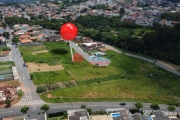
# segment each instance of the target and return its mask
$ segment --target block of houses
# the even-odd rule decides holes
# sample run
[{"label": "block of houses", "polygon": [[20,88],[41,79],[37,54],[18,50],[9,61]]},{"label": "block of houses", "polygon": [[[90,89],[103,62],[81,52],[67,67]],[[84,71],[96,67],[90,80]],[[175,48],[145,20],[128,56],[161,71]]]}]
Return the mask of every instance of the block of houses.
[{"label": "block of houses", "polygon": [[68,116],[68,120],[90,120],[89,113],[84,109],[78,109],[76,110],[67,110]]}]

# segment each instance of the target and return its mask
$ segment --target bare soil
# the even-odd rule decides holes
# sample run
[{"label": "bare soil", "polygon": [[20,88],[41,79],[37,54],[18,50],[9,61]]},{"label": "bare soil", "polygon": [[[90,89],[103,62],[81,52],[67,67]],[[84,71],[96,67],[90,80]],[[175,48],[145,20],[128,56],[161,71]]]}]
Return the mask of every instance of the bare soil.
[{"label": "bare soil", "polygon": [[32,52],[33,55],[37,55],[39,53],[45,53],[50,51],[46,50],[39,50],[41,51],[36,51]]},{"label": "bare soil", "polygon": [[58,85],[62,88],[66,88],[66,86],[61,82],[57,82]]},{"label": "bare soil", "polygon": [[45,63],[39,64],[41,63],[25,63],[28,65],[28,69],[29,73],[37,72],[41,72],[52,71],[62,70],[65,68],[61,65],[49,66],[49,65]]},{"label": "bare soil", "polygon": [[175,70],[177,69],[172,66],[171,65],[159,60],[157,60],[157,62],[162,64],[171,69]]},{"label": "bare soil", "polygon": [[52,94],[47,94],[46,97],[49,98],[53,98]]},{"label": "bare soil", "polygon": [[99,48],[99,50],[104,51],[102,52],[109,50],[109,48],[105,47],[103,48]]}]

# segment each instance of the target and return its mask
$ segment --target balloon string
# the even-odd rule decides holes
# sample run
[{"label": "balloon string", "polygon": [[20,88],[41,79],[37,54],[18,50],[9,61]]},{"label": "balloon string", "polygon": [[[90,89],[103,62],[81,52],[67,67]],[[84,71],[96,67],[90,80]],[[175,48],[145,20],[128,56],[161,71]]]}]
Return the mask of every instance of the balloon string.
[{"label": "balloon string", "polygon": [[71,41],[69,41],[69,43],[71,54],[72,62],[74,62],[73,58],[73,54],[72,50]]}]

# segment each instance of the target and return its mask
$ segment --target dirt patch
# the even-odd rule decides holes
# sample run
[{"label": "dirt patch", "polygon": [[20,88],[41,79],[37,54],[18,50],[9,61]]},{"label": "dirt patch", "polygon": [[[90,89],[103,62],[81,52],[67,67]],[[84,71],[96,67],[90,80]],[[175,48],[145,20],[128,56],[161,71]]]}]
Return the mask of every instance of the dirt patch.
[{"label": "dirt patch", "polygon": [[101,48],[98,49],[102,51],[104,51],[102,52],[109,50],[109,48],[105,47]]},{"label": "dirt patch", "polygon": [[171,65],[159,60],[157,60],[157,62],[173,70],[177,70],[172,66]]},{"label": "dirt patch", "polygon": [[53,98],[52,94],[46,94],[46,97],[49,98]]},{"label": "dirt patch", "polygon": [[0,82],[0,87],[8,85],[12,85],[13,87],[13,85],[18,86],[20,86],[20,84],[18,80],[13,80],[9,81],[4,81]]},{"label": "dirt patch", "polygon": [[50,51],[46,50],[39,50],[41,51],[36,51],[32,52],[33,55],[37,55],[39,53],[45,53]]},{"label": "dirt patch", "polygon": [[61,65],[49,66],[49,65],[45,63],[39,64],[41,63],[25,63],[28,65],[28,69],[29,73],[37,72],[41,72],[52,71],[62,70],[65,68]]},{"label": "dirt patch", "polygon": [[57,82],[57,83],[60,87],[61,88],[66,88],[66,86],[61,82]]},{"label": "dirt patch", "polygon": [[71,81],[74,86],[78,86],[76,82],[74,81],[76,80],[71,80]]}]

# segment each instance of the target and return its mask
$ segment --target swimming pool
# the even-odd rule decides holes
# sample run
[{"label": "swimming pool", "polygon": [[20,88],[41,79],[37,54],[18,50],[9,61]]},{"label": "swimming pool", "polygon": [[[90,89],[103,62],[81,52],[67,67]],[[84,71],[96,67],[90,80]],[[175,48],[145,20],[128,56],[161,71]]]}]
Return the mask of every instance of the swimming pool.
[{"label": "swimming pool", "polygon": [[120,113],[111,113],[111,115],[113,118],[120,117]]}]

